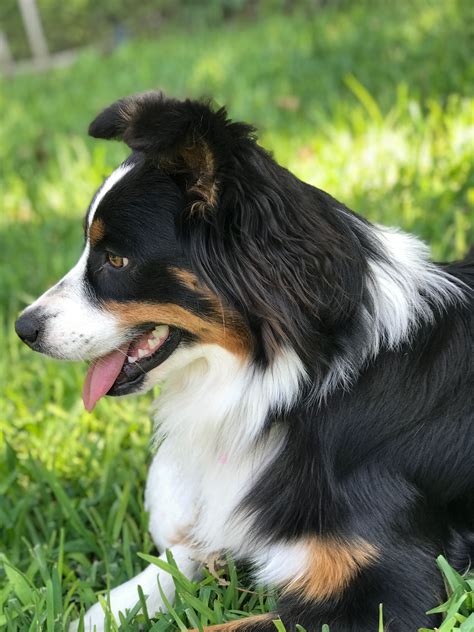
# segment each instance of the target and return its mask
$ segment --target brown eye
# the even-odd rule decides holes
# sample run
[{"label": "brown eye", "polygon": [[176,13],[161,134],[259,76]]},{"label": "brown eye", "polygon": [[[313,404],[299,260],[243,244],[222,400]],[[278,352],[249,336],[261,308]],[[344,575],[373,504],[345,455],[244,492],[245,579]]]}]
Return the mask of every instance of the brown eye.
[{"label": "brown eye", "polygon": [[128,259],[124,257],[121,257],[110,252],[108,252],[106,256],[107,256],[107,261],[115,268],[122,268],[127,266],[128,264]]}]

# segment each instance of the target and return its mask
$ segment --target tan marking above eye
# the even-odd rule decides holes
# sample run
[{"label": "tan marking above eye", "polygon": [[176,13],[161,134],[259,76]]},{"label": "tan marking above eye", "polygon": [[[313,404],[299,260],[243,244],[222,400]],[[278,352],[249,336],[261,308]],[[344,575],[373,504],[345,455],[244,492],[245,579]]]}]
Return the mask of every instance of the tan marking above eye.
[{"label": "tan marking above eye", "polygon": [[377,547],[360,538],[350,541],[345,541],[341,539],[331,538],[312,537],[305,540],[307,566],[303,569],[301,576],[289,581],[283,592],[296,593],[304,599],[322,601],[341,593],[361,570],[374,562],[378,556]]},{"label": "tan marking above eye", "polygon": [[104,304],[106,309],[114,314],[123,327],[131,327],[148,323],[159,323],[177,327],[196,335],[202,343],[217,344],[234,354],[243,358],[249,354],[251,347],[251,337],[239,316],[230,310],[217,311],[214,319],[204,318],[178,305],[170,303],[121,302],[109,301]]},{"label": "tan marking above eye", "polygon": [[197,277],[194,273],[188,270],[176,267],[170,266],[168,269],[179,281],[181,283],[189,289],[195,291],[199,291],[203,293],[210,293],[209,289],[204,286],[201,286]]},{"label": "tan marking above eye", "polygon": [[94,246],[104,237],[105,231],[105,225],[101,217],[93,220],[89,230],[89,239],[92,246]]}]

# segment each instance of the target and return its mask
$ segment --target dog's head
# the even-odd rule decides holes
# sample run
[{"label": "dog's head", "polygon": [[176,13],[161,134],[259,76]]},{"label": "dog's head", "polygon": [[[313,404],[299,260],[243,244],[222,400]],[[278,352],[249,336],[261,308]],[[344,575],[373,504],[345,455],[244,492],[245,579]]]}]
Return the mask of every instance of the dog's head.
[{"label": "dog's head", "polygon": [[[170,100],[159,93],[147,93],[115,102],[91,123],[89,133],[96,138],[124,140],[133,153],[104,183],[94,197],[85,218],[85,248],[75,268],[23,312],[16,324],[18,334],[32,349],[62,359],[92,361],[84,389],[86,407],[90,409],[103,394],[119,395],[145,390],[205,354],[208,345],[218,345],[242,361],[267,364],[284,348],[290,347],[302,355],[317,330],[321,353],[325,345],[321,322],[329,332],[342,314],[349,314],[360,287],[353,260],[349,261],[341,244],[341,231],[329,217],[333,199],[306,185],[278,165],[255,141],[252,127],[229,121],[224,109],[214,110],[204,102]],[[316,287],[313,282],[317,275],[324,280]],[[346,286],[337,291],[342,278]]]}]

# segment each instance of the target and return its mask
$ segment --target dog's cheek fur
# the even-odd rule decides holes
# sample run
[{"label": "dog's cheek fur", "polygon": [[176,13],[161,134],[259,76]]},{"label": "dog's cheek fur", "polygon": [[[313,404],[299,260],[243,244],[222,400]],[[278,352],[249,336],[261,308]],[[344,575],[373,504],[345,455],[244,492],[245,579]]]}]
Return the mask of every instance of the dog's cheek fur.
[{"label": "dog's cheek fur", "polygon": [[230,312],[217,313],[215,318],[204,318],[176,304],[141,302],[126,302],[108,301],[104,303],[104,308],[115,317],[123,329],[128,329],[148,323],[153,324],[166,324],[193,334],[199,343],[208,344],[217,344],[242,359],[247,358],[251,350],[250,336],[244,326],[234,314]]}]

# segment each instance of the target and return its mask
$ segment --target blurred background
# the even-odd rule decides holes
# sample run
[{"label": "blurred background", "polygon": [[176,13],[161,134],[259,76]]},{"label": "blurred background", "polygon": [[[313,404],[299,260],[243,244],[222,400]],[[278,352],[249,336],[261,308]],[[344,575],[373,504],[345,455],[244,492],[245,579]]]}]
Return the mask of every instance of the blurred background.
[{"label": "blurred background", "polygon": [[[108,511],[115,489],[102,482],[105,468],[117,485],[126,480],[131,497],[139,497],[147,453],[150,430],[148,397],[122,402],[102,400],[93,415],[85,414],[80,398],[85,366],[57,363],[21,347],[12,326],[17,312],[65,273],[81,253],[82,239],[81,219],[97,186],[127,154],[125,146],[87,138],[87,126],[97,112],[117,98],[154,87],[174,96],[211,97],[219,104],[226,104],[232,117],[256,124],[261,142],[288,168],[372,220],[405,228],[430,242],[435,259],[461,258],[473,242],[473,93],[472,4],[470,0],[215,0],[200,2],[184,0],[0,0],[0,341],[2,352],[0,368],[0,546],[20,568],[31,563],[22,541],[44,542],[50,530],[35,513],[39,505],[45,511],[63,488],[69,498],[95,500]],[[44,473],[54,468],[55,483]],[[51,521],[61,525],[61,511]]]}]

